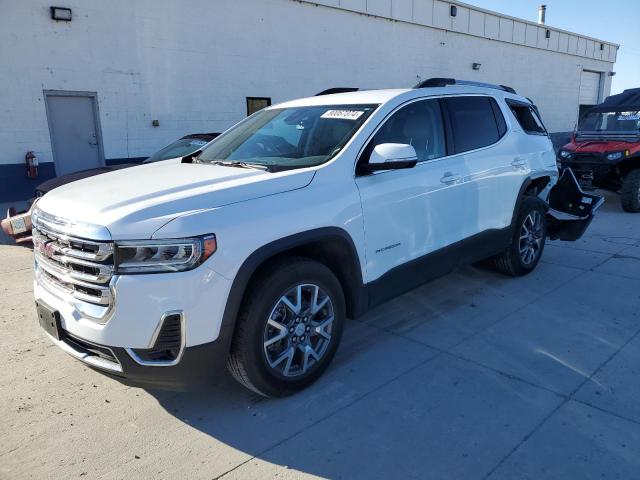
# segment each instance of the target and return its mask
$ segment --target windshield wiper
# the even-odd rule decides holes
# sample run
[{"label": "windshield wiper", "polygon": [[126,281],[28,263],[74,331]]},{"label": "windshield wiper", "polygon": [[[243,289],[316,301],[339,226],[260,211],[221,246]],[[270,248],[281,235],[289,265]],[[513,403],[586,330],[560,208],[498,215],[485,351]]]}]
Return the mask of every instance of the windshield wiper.
[{"label": "windshield wiper", "polygon": [[216,161],[206,162],[207,163],[217,165],[239,168],[258,169],[267,171],[271,171],[267,165],[253,163],[249,163],[241,161],[230,161],[214,160]]}]

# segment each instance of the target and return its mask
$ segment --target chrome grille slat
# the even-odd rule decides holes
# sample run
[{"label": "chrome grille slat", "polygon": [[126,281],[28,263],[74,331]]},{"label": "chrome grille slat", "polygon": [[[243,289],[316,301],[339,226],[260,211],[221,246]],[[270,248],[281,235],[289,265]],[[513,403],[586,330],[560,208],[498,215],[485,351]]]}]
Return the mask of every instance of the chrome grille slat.
[{"label": "chrome grille slat", "polygon": [[69,235],[62,231],[65,225],[64,220],[55,217],[55,226],[45,219],[41,212],[35,216],[33,234],[37,280],[47,290],[70,297],[74,300],[110,309],[114,301],[111,283],[114,275],[113,254],[113,242],[91,240]]},{"label": "chrome grille slat", "polygon": [[[48,264],[66,276],[72,279],[82,280],[88,282],[103,284],[109,282],[113,275],[113,266],[78,259],[64,255],[55,255],[51,257],[46,256],[36,249],[35,254],[37,260]],[[85,270],[92,270],[96,273],[89,273]]]},{"label": "chrome grille slat", "polygon": [[[100,262],[108,259],[113,253],[113,243],[96,242],[73,237],[57,232],[52,231],[42,227],[39,220],[36,232],[41,236],[56,242],[55,248],[62,253],[66,255],[81,259],[96,261]],[[81,250],[73,248],[73,244],[80,244],[90,246],[95,250],[94,252]]]},{"label": "chrome grille slat", "polygon": [[[75,293],[81,293],[85,299],[90,298],[93,303],[97,303],[103,305],[108,305],[111,300],[111,293],[109,287],[72,277],[69,273],[55,264],[55,263],[45,259],[41,254],[36,255],[40,267],[48,273],[52,277],[58,280],[67,292],[72,291]],[[84,289],[94,290],[101,293],[99,295],[88,295],[84,292],[78,290],[74,287],[80,287]]]},{"label": "chrome grille slat", "polygon": [[61,282],[59,278],[52,275],[44,268],[42,268],[42,274],[38,277],[41,282],[48,290],[59,291],[76,299],[85,302],[104,306],[108,306],[111,302],[112,298],[110,292],[108,297],[99,297],[82,292],[68,286]]}]

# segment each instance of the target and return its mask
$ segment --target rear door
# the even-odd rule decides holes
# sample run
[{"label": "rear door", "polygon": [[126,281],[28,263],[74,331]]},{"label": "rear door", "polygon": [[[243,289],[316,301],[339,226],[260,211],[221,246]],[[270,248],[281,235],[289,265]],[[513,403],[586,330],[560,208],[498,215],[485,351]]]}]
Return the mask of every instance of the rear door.
[{"label": "rear door", "polygon": [[[396,267],[452,244],[462,239],[465,229],[463,218],[473,199],[462,180],[467,175],[464,159],[459,156],[447,157],[446,143],[441,106],[439,99],[422,99],[403,105],[384,122],[364,150],[360,160],[366,162],[375,145],[386,143],[397,143],[410,144],[415,148],[419,161],[413,169],[384,171],[356,177],[356,183],[360,193],[364,218],[367,267],[367,280],[371,282]],[[434,266],[446,272],[448,265],[438,265]]]},{"label": "rear door", "polygon": [[467,174],[464,179],[467,195],[469,199],[461,215],[460,220],[464,226],[463,236],[468,237],[490,230],[499,230],[510,226],[515,205],[520,188],[529,172],[529,163],[525,155],[518,154],[517,140],[507,133],[507,124],[504,117],[505,113],[493,97],[481,95],[448,96],[445,102],[453,145],[454,153],[464,164]]}]

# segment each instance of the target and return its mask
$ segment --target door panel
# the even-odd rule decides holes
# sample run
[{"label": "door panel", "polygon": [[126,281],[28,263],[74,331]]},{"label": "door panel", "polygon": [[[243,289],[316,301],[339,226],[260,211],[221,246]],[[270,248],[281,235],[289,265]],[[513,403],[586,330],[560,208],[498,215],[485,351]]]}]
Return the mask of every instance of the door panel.
[{"label": "door panel", "polygon": [[[464,213],[473,200],[473,191],[460,180],[467,174],[463,158],[453,157],[422,162],[412,169],[383,172],[373,175],[358,177],[356,181],[361,197],[364,219],[367,266],[367,281],[371,282],[393,268],[461,240],[464,235]],[[461,178],[448,184],[447,173]]]},{"label": "door panel", "polygon": [[530,170],[530,160],[526,153],[520,154],[516,140],[512,133],[508,132],[505,117],[507,110],[501,108],[495,100],[490,97],[479,95],[448,97],[444,102],[447,108],[455,150],[463,160],[468,174],[464,179],[465,190],[471,199],[461,219],[464,225],[462,234],[466,238],[489,230],[506,228],[510,225],[518,193],[523,182]]},{"label": "door panel", "polygon": [[501,229],[510,226],[514,208],[520,188],[530,171],[530,157],[526,154],[516,154],[515,142],[508,136],[497,144],[478,151],[463,154],[465,165],[469,174],[464,180],[474,199],[466,213],[466,219],[469,229],[465,231],[465,236],[470,236],[491,229]]},{"label": "door panel", "polygon": [[46,94],[47,110],[51,138],[57,175],[61,175],[91,168],[99,167],[103,165],[96,122],[94,97],[73,95]]},{"label": "door panel", "polygon": [[464,215],[472,199],[472,192],[462,180],[468,175],[463,156],[445,157],[447,148],[441,103],[436,99],[421,99],[402,106],[380,127],[363,153],[361,161],[367,161],[369,153],[375,145],[386,143],[410,144],[414,147],[419,162],[413,169],[385,171],[357,177],[356,182],[360,192],[364,220],[367,266],[367,281],[371,282],[394,268],[459,241],[463,238],[465,229]]}]

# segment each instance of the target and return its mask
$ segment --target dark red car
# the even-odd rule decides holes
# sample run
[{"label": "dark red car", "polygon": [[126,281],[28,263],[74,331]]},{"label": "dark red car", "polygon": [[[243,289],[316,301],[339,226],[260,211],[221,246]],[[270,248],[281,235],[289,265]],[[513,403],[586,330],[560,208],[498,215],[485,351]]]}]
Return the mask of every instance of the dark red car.
[{"label": "dark red car", "polygon": [[[139,164],[133,163],[122,164],[102,167],[80,171],[54,178],[44,182],[36,187],[35,198],[30,201],[28,210],[19,212],[12,206],[7,211],[7,217],[0,222],[0,226],[5,233],[15,239],[16,243],[24,243],[31,242],[31,211],[38,199],[48,192],[60,186],[85,178],[125,168],[129,168]],[[202,133],[187,135],[165,147],[142,162],[147,163],[181,157],[193,153],[217,137],[221,133]]]},{"label": "dark red car", "polygon": [[599,188],[617,192],[621,195],[621,202],[624,210],[630,212],[640,212],[640,88],[626,90],[621,94],[608,97],[603,103],[592,108],[580,119],[577,129],[571,141],[560,149],[557,157],[560,170],[571,168],[583,188]]}]

